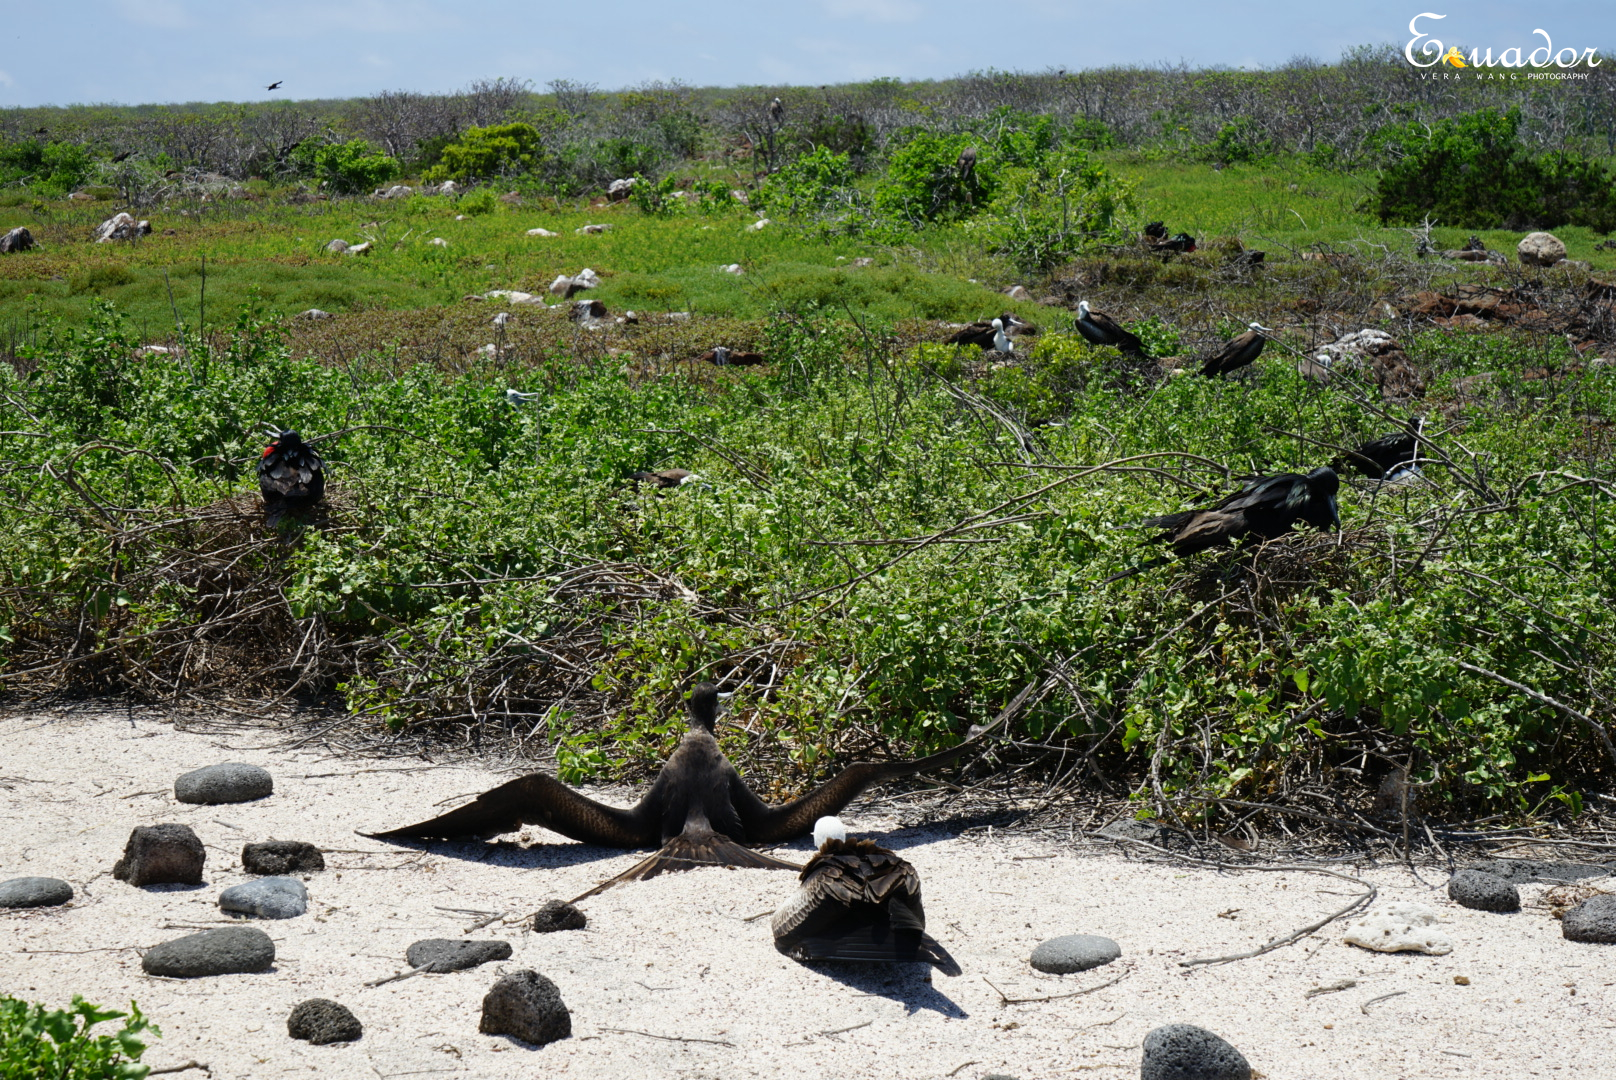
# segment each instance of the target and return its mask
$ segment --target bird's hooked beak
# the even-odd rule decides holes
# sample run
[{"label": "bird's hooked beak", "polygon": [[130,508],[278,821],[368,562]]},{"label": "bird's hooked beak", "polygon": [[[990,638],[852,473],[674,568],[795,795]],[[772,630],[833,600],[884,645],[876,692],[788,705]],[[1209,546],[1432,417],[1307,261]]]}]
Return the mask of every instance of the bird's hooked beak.
[{"label": "bird's hooked beak", "polygon": [[1332,527],[1339,532],[1340,526],[1340,521],[1338,509],[1338,501],[1336,496],[1332,494],[1328,498],[1328,505],[1331,512],[1331,519]]},{"label": "bird's hooked beak", "polygon": [[721,692],[717,694],[717,701],[716,716],[722,717],[727,711],[734,696],[734,692]]}]

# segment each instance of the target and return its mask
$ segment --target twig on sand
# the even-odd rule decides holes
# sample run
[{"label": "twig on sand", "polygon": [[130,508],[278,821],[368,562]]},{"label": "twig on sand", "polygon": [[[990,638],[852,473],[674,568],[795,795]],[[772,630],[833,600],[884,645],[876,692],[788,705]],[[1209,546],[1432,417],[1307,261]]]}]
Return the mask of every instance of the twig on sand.
[{"label": "twig on sand", "polygon": [[376,980],[364,983],[365,987],[370,988],[410,978],[427,972],[425,968],[417,968],[406,972],[402,972]]},{"label": "twig on sand", "polygon": [[462,934],[469,934],[486,926],[511,914],[511,912],[507,911],[488,915],[463,929]]},{"label": "twig on sand", "polygon": [[646,1032],[633,1029],[623,1029],[603,1027],[598,1030],[616,1033],[634,1034],[665,1041],[719,1045],[734,1048],[734,1044],[726,1041],[691,1037],[669,1036]]},{"label": "twig on sand", "polygon": [[1326,994],[1343,991],[1357,986],[1356,980],[1344,979],[1327,986],[1321,986],[1315,987],[1305,992],[1304,997],[1309,999]]},{"label": "twig on sand", "polygon": [[1055,995],[1025,998],[1013,998],[1006,995],[1003,991],[984,976],[984,981],[1000,995],[1002,1005],[1044,1002],[1086,995],[1116,984],[1126,977],[1131,972],[1125,971],[1115,978],[1105,983],[1081,990]]},{"label": "twig on sand", "polygon": [[1368,1015],[1368,1007],[1374,1004],[1394,997],[1406,995],[1409,991],[1395,991],[1369,1000],[1365,1002],[1360,1006],[1360,1010],[1364,1015]]},{"label": "twig on sand", "polygon": [[58,950],[46,949],[42,950],[26,949],[17,950],[22,954],[49,955],[78,955],[109,951],[139,950],[139,946],[122,946],[120,947],[109,947],[80,950]]},{"label": "twig on sand", "polygon": [[874,1023],[873,1019],[861,1023],[837,1029],[822,1031],[815,1033],[809,1037],[824,1037],[842,1034],[861,1029],[869,1026]]},{"label": "twig on sand", "polygon": [[159,1068],[150,1069],[146,1076],[175,1073],[196,1069],[207,1072],[211,1075],[210,1064],[197,1062],[193,1059],[183,1064]]},{"label": "twig on sand", "polygon": [[973,1060],[962,1063],[946,1074],[947,1077],[952,1077],[956,1075],[965,1068],[971,1065],[980,1063],[979,1061]]},{"label": "twig on sand", "polygon": [[1313,873],[1325,874],[1364,887],[1366,891],[1346,906],[1322,919],[1293,932],[1274,939],[1259,948],[1245,952],[1217,957],[1198,958],[1180,962],[1179,966],[1188,967],[1229,962],[1256,957],[1303,939],[1332,922],[1371,904],[1378,895],[1378,888],[1362,879],[1319,867],[1296,865],[1233,865],[1177,854],[1145,841],[1129,838],[1117,838],[1158,851],[1171,857],[1227,871],[1251,870],[1256,871]]}]

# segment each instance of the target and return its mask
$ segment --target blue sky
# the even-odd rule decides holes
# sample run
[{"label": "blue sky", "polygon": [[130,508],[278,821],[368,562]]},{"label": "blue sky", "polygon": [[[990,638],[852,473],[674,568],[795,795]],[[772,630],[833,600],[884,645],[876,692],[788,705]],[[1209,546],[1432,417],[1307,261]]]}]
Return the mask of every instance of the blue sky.
[{"label": "blue sky", "polygon": [[283,80],[282,98],[352,97],[394,88],[443,93],[478,78],[571,79],[610,89],[675,78],[695,85],[826,84],[879,77],[930,78],[992,68],[1030,71],[1187,61],[1195,65],[1272,66],[1300,54],[1331,61],[1352,44],[1408,41],[1408,20],[1423,10],[1448,16],[1429,25],[1449,44],[1532,48],[1542,43],[1531,31],[1543,27],[1560,47],[1616,49],[1616,4],[1609,1],[1373,0],[1324,4],[1271,0],[1249,3],[1178,0],[1101,4],[1050,0],[746,0],[626,0],[574,3],[535,0],[0,0],[0,106],[100,102],[135,103],[265,99],[269,82]]}]

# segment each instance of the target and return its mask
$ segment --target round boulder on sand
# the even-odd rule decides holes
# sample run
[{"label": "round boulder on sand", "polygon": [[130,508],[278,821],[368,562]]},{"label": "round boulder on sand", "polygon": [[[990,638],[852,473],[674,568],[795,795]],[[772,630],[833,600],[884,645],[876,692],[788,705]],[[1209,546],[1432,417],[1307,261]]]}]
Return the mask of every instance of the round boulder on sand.
[{"label": "round boulder on sand", "polygon": [[61,905],[70,901],[74,894],[71,885],[63,880],[46,877],[22,877],[0,882],[0,908],[18,909]]},{"label": "round boulder on sand", "polygon": [[470,969],[485,963],[509,959],[513,953],[509,942],[494,940],[470,941],[446,939],[426,939],[414,943],[407,949],[406,958],[411,967],[434,973],[444,973]]},{"label": "round boulder on sand", "polygon": [[213,805],[245,802],[269,796],[273,790],[273,781],[268,771],[258,766],[242,763],[228,762],[196,769],[177,778],[175,785],[175,798],[182,803]]},{"label": "round boulder on sand", "polygon": [[1250,1080],[1252,1073],[1249,1063],[1237,1049],[1216,1034],[1190,1024],[1172,1024],[1154,1028],[1144,1039],[1141,1080]]},{"label": "round boulder on sand", "polygon": [[206,851],[200,839],[187,824],[165,823],[153,826],[138,826],[132,831],[123,855],[113,868],[113,877],[137,887],[163,883],[202,884],[201,876],[206,857]]},{"label": "round boulder on sand", "polygon": [[221,891],[218,902],[221,910],[234,912],[272,919],[294,918],[305,913],[307,909],[307,891],[303,884],[293,877],[266,877],[236,885]]},{"label": "round boulder on sand", "polygon": [[1518,257],[1523,266],[1551,266],[1566,259],[1566,249],[1564,243],[1552,234],[1545,232],[1533,232],[1524,237],[1518,244]]},{"label": "round boulder on sand", "polygon": [[1039,944],[1032,953],[1030,963],[1037,970],[1047,973],[1061,975],[1079,972],[1110,963],[1121,956],[1120,946],[1112,939],[1098,935],[1074,934],[1049,939]]},{"label": "round boulder on sand", "polygon": [[295,1006],[288,1018],[288,1034],[293,1038],[319,1045],[356,1040],[363,1035],[362,1025],[347,1007],[330,999],[314,998],[303,1001]]},{"label": "round boulder on sand", "polygon": [[571,1036],[570,1013],[561,998],[557,987],[549,978],[531,970],[520,970],[506,975],[497,981],[483,1000],[479,1031],[484,1034],[507,1035],[535,1045],[543,1045]]},{"label": "round boulder on sand", "polygon": [[1616,894],[1600,894],[1592,897],[1577,906],[1565,912],[1562,918],[1562,932],[1565,940],[1590,943],[1616,943]]},{"label": "round boulder on sand", "polygon": [[314,845],[300,841],[272,841],[245,844],[242,853],[242,865],[248,873],[274,875],[323,871],[325,867],[323,855]]},{"label": "round boulder on sand", "polygon": [[532,930],[538,933],[547,933],[585,928],[588,919],[582,911],[570,903],[554,898],[540,907],[533,917]]},{"label": "round boulder on sand", "polygon": [[1491,874],[1472,869],[1463,869],[1451,875],[1447,890],[1449,898],[1467,908],[1493,912],[1514,912],[1520,909],[1519,892],[1515,885]]},{"label": "round boulder on sand", "polygon": [[194,977],[257,972],[268,969],[276,959],[274,943],[265,931],[252,927],[228,927],[202,932],[164,942],[147,951],[142,960],[142,967],[146,974],[171,977]]}]

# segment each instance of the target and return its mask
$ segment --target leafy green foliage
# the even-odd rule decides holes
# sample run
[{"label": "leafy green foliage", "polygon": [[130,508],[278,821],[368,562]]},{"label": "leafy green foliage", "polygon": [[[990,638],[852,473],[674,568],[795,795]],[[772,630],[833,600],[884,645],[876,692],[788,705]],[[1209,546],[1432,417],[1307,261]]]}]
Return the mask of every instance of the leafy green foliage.
[{"label": "leafy green foliage", "polygon": [[39,194],[48,196],[64,194],[81,186],[90,177],[93,161],[89,152],[80,144],[57,141],[42,143],[29,138],[0,146],[0,184],[27,184]]},{"label": "leafy green foliage", "polygon": [[846,217],[861,201],[856,187],[857,177],[847,153],[838,153],[821,146],[789,162],[767,178],[760,189],[760,203],[772,213],[790,217],[804,217],[817,222],[846,223]]},{"label": "leafy green foliage", "polygon": [[1445,224],[1468,227],[1556,227],[1569,223],[1605,231],[1616,228],[1616,180],[1601,163],[1569,153],[1533,157],[1519,141],[1519,112],[1484,109],[1430,126],[1417,122],[1386,129],[1380,134],[1380,144],[1391,160],[1381,174],[1375,197],[1375,209],[1382,222],[1418,223],[1426,215]]},{"label": "leafy green foliage", "polygon": [[401,166],[397,160],[362,140],[351,140],[343,143],[303,142],[292,153],[292,159],[304,173],[318,178],[334,192],[345,194],[367,193],[380,185],[396,179],[401,175]]},{"label": "leafy green foliage", "polygon": [[[138,1062],[147,1046],[144,1035],[160,1036],[161,1032],[143,1016],[133,1001],[129,1013],[99,1008],[75,994],[70,1008],[56,1011],[6,995],[0,995],[0,1078],[7,1080],[144,1080],[151,1068]],[[116,1033],[91,1036],[92,1027],[118,1018],[125,1021]]]},{"label": "leafy green foliage", "polygon": [[1136,209],[1132,187],[1083,150],[1074,148],[1038,154],[1032,167],[1004,170],[1000,196],[994,200],[980,225],[990,237],[995,251],[1008,257],[1014,266],[1026,273],[1048,273],[1087,245],[1104,240],[1122,239],[1121,215]]},{"label": "leafy green foliage", "polygon": [[980,152],[975,167],[967,172],[956,165],[962,152],[977,141],[968,134],[942,135],[916,130],[891,156],[886,177],[875,189],[874,202],[879,211],[898,221],[916,224],[967,215],[987,204],[998,189],[998,165]]},{"label": "leafy green foliage", "polygon": [[451,179],[463,182],[507,177],[534,170],[543,153],[542,134],[530,123],[516,122],[467,129],[455,141],[445,144],[438,153],[439,162],[427,171],[424,178],[431,183]]}]

